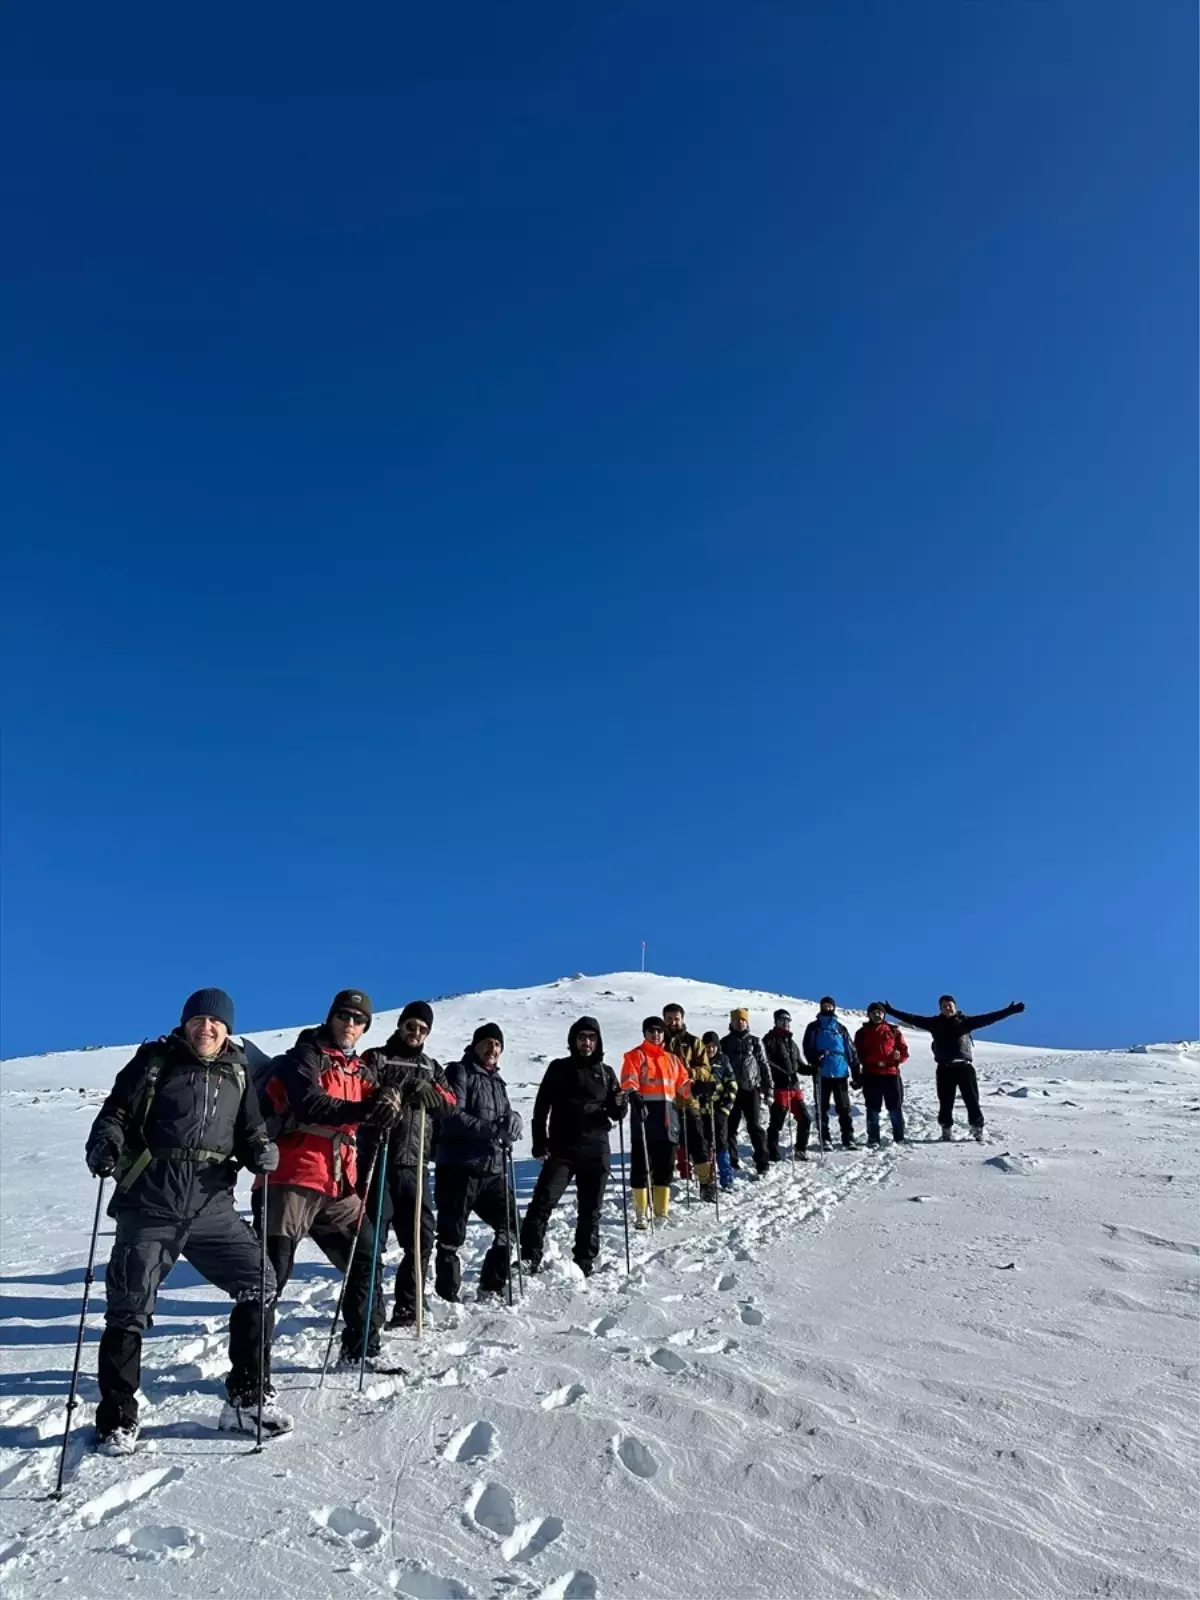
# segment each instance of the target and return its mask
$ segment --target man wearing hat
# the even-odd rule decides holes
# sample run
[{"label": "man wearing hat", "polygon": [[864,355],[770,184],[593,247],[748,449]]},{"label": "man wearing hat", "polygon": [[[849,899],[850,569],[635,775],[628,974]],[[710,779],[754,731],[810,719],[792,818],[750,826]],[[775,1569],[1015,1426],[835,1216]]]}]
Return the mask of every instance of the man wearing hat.
[{"label": "man wearing hat", "polygon": [[750,1013],[745,1007],[732,1009],[730,1033],[721,1041],[721,1048],[732,1066],[738,1087],[737,1098],[728,1116],[728,1143],[732,1165],[740,1167],[737,1151],[737,1135],[740,1119],[745,1119],[754,1157],[756,1171],[760,1176],[769,1170],[769,1158],[761,1117],[762,1104],[772,1095],[772,1076],[760,1039],[749,1031]]},{"label": "man wearing hat", "polygon": [[681,1119],[690,1097],[689,1076],[683,1062],[665,1047],[665,1025],[662,1017],[650,1016],[643,1021],[643,1044],[624,1054],[620,1083],[633,1109],[631,1124],[630,1180],[635,1209],[635,1229],[648,1229],[651,1204],[655,1217],[665,1221],[669,1213],[671,1180],[682,1129]]},{"label": "man wearing hat", "polygon": [[499,1066],[505,1043],[500,1025],[488,1021],[477,1028],[461,1060],[448,1069],[447,1078],[456,1103],[443,1114],[436,1153],[436,1234],[435,1293],[449,1302],[459,1301],[462,1273],[458,1253],[465,1241],[469,1217],[473,1213],[495,1232],[481,1267],[479,1298],[498,1298],[507,1283],[516,1226],[515,1201],[505,1175],[505,1155],[523,1134],[521,1118],[511,1107]]},{"label": "man wearing hat", "polygon": [[[289,1280],[299,1242],[308,1236],[339,1271],[350,1270],[345,1289],[341,1362],[357,1367],[364,1354],[368,1364],[381,1360],[382,1297],[371,1292],[374,1261],[370,1246],[374,1225],[374,1210],[356,1193],[357,1163],[356,1135],[360,1124],[371,1121],[383,1134],[393,1129],[403,1110],[404,1096],[396,1087],[380,1088],[359,1059],[355,1048],[370,1026],[373,1007],[362,990],[346,989],[335,995],[323,1025],[303,1030],[291,1049],[277,1059],[264,1091],[271,1120],[278,1129],[279,1169],[269,1188],[265,1225],[268,1249],[280,1294]],[[372,1301],[371,1328],[366,1327],[368,1301]],[[363,1233],[357,1248],[353,1244],[360,1227]]]},{"label": "man wearing hat", "polygon": [[289,1432],[293,1421],[278,1408],[260,1365],[260,1337],[269,1345],[275,1281],[267,1269],[264,1306],[260,1245],[234,1208],[233,1192],[239,1164],[259,1173],[274,1171],[279,1153],[269,1138],[241,1048],[233,1043],[234,1003],[224,990],[197,990],[184,1005],[177,1029],[141,1047],[119,1074],[90,1131],[86,1149],[87,1167],[98,1178],[116,1177],[116,1191],[108,1209],[116,1224],[114,1245],[105,1276],[107,1306],[98,1364],[97,1443],[106,1454],[127,1455],[137,1446],[142,1337],[151,1324],[159,1288],[181,1254],[201,1275],[236,1301],[230,1320],[230,1364],[220,1428],[254,1433],[260,1409],[264,1434]]},{"label": "man wearing hat", "polygon": [[852,1077],[857,1088],[859,1083],[859,1065],[857,1053],[848,1031],[838,1018],[836,1002],[830,995],[820,999],[818,1015],[807,1026],[803,1041],[803,1052],[815,1075],[819,1075],[819,1096],[820,1136],[823,1147],[830,1143],[829,1116],[831,1101],[837,1108],[842,1148],[855,1148],[849,1089]]},{"label": "man wearing hat", "polygon": [[792,1033],[790,1013],[783,1007],[774,1012],[774,1027],[762,1038],[773,1081],[773,1091],[767,1134],[768,1157],[774,1163],[781,1159],[779,1144],[780,1133],[788,1116],[794,1116],[796,1124],[793,1146],[793,1159],[806,1160],[811,1127],[811,1120],[804,1099],[801,1081],[807,1074],[801,1051]]},{"label": "man wearing hat", "polygon": [[[410,1001],[401,1012],[394,1032],[383,1046],[364,1051],[363,1065],[378,1084],[398,1087],[405,1107],[388,1143],[387,1188],[380,1237],[382,1251],[390,1223],[404,1252],[396,1274],[394,1310],[388,1325],[394,1329],[413,1325],[416,1315],[417,1266],[414,1255],[417,1195],[420,1187],[420,1282],[424,1282],[433,1249],[435,1224],[431,1181],[427,1166],[440,1117],[456,1101],[440,1063],[423,1048],[433,1026],[434,1012],[426,1000]],[[365,1123],[358,1133],[358,1160],[361,1175],[369,1171],[380,1136],[379,1127]],[[423,1142],[421,1112],[425,1112]]]}]

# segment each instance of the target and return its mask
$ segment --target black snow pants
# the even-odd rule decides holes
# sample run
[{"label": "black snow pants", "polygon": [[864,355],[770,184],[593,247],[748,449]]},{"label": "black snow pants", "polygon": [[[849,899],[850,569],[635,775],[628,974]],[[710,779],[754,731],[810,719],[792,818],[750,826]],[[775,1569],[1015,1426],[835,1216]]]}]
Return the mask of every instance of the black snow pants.
[{"label": "black snow pants", "polygon": [[795,1119],[796,1127],[793,1135],[794,1151],[806,1152],[811,1130],[811,1119],[800,1088],[775,1089],[769,1116],[767,1135],[768,1158],[773,1162],[781,1159],[779,1139],[789,1114]]},{"label": "black snow pants", "polygon": [[831,1099],[837,1109],[842,1145],[849,1145],[853,1140],[853,1125],[850,1106],[850,1083],[848,1078],[822,1077],[820,1088],[820,1103],[821,1135],[823,1143],[830,1144],[829,1116]]},{"label": "black snow pants", "polygon": [[866,1072],[862,1079],[868,1143],[874,1144],[880,1141],[880,1113],[885,1104],[890,1117],[895,1138],[903,1139],[904,1133],[902,1081],[898,1074],[885,1074]]},{"label": "black snow pants", "polygon": [[761,1121],[761,1091],[739,1088],[736,1101],[728,1114],[728,1145],[734,1167],[740,1165],[737,1149],[738,1131],[741,1119],[745,1118],[748,1135],[752,1148],[756,1168],[761,1174],[770,1168],[766,1137]]},{"label": "black snow pants", "polygon": [[[137,1421],[143,1331],[151,1326],[159,1289],[180,1255],[202,1276],[236,1301],[230,1319],[230,1370],[225,1384],[230,1397],[256,1396],[259,1390],[260,1291],[261,1247],[254,1234],[234,1208],[232,1190],[215,1196],[195,1217],[181,1219],[130,1209],[117,1210],[114,1247],[106,1271],[107,1308],[98,1357],[100,1401],[95,1422],[102,1433]],[[269,1263],[266,1275],[268,1349],[272,1330],[276,1281]]]},{"label": "black snow pants", "polygon": [[479,1289],[481,1293],[499,1293],[506,1285],[510,1268],[511,1244],[516,1231],[515,1201],[503,1173],[480,1173],[464,1166],[439,1163],[436,1169],[436,1236],[435,1291],[442,1300],[458,1301],[462,1274],[458,1252],[465,1242],[469,1217],[474,1213],[494,1232],[494,1239],[485,1256],[480,1273]]},{"label": "black snow pants", "polygon": [[585,1272],[589,1271],[599,1254],[601,1208],[610,1170],[610,1152],[605,1149],[600,1151],[586,1150],[552,1154],[545,1161],[538,1176],[533,1195],[522,1222],[520,1243],[522,1257],[535,1265],[541,1262],[546,1230],[551,1215],[574,1176],[577,1193],[577,1215],[573,1259]]},{"label": "black snow pants", "polygon": [[961,1093],[969,1125],[973,1128],[983,1128],[985,1121],[980,1104],[977,1075],[974,1066],[969,1062],[958,1061],[936,1067],[936,1086],[939,1104],[938,1121],[944,1129],[952,1126],[956,1091]]},{"label": "black snow pants", "polygon": [[[415,1166],[394,1167],[389,1174],[384,1220],[381,1232],[381,1250],[385,1242],[388,1227],[393,1228],[403,1253],[395,1279],[395,1316],[398,1321],[411,1321],[416,1315],[416,1282],[414,1242],[418,1172]],[[427,1166],[422,1181],[420,1233],[421,1280],[426,1281],[435,1238],[435,1219],[432,1189],[432,1174]]]}]

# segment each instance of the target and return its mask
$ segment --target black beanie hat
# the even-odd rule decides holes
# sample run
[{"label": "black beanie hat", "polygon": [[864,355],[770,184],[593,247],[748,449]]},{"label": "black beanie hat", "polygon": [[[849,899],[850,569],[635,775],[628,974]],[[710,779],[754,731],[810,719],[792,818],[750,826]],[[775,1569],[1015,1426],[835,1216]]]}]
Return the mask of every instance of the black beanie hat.
[{"label": "black beanie hat", "polygon": [[503,1033],[499,1025],[493,1022],[487,1022],[476,1028],[472,1038],[472,1046],[489,1039],[497,1041],[503,1051],[504,1045],[504,1038]]},{"label": "black beanie hat", "polygon": [[720,1035],[714,1030],[709,1030],[702,1035],[702,1042],[706,1045],[720,1045]]},{"label": "black beanie hat", "polygon": [[427,1028],[432,1029],[434,1014],[431,1006],[425,1000],[416,1000],[406,1004],[399,1016],[397,1026],[402,1025],[406,1020],[414,1019],[424,1022]]},{"label": "black beanie hat", "polygon": [[235,1027],[235,1013],[233,1000],[226,992],[218,988],[204,988],[193,993],[184,1004],[179,1025],[185,1026],[188,1021],[199,1016],[213,1017],[224,1023],[229,1032],[233,1034]]},{"label": "black beanie hat", "polygon": [[354,1010],[365,1015],[370,1023],[373,1016],[373,1008],[369,997],[362,991],[355,989],[344,989],[336,994],[330,1006],[327,1021],[340,1009]]},{"label": "black beanie hat", "polygon": [[644,1019],[642,1026],[643,1036],[652,1028],[662,1031],[665,1035],[666,1030],[665,1024],[662,1018],[657,1016],[652,1016]]},{"label": "black beanie hat", "polygon": [[822,997],[818,1004],[821,1006],[830,1005],[836,1009],[836,1002],[833,997],[827,995]]}]

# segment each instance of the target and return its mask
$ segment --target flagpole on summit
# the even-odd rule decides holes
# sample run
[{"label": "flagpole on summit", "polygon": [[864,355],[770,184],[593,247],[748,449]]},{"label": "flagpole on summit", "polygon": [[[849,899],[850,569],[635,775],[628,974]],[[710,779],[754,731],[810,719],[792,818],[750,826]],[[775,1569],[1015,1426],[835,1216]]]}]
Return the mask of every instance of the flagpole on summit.
[{"label": "flagpole on summit", "polygon": [[641,971],[644,973],[646,969],[646,942],[643,938],[641,942]]}]

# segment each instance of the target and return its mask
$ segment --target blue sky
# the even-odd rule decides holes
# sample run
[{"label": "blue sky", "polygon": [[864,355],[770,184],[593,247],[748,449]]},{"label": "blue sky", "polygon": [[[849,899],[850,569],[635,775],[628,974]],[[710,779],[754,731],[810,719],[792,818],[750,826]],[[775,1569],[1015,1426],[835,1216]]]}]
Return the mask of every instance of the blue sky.
[{"label": "blue sky", "polygon": [[314,1018],[341,984],[365,985],[377,1002],[637,966],[728,982],[928,1009],[947,987],[970,1009],[1026,998],[1030,1012],[998,1037],[1098,1046],[1197,1033],[1196,352],[1196,14],[1188,4],[689,4],[658,5],[57,7],[11,13],[0,70],[6,151],[0,427],[4,492],[3,1053],[137,1038],[169,1028],[193,986],[227,986],[248,1029]]}]

